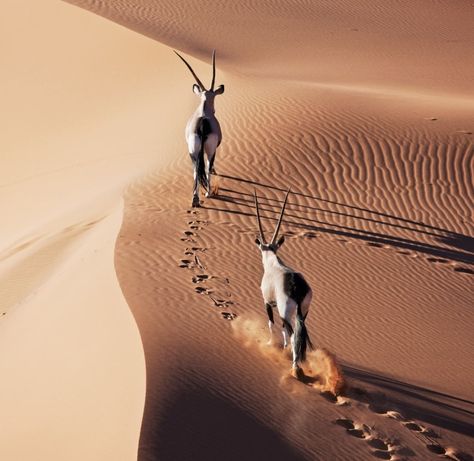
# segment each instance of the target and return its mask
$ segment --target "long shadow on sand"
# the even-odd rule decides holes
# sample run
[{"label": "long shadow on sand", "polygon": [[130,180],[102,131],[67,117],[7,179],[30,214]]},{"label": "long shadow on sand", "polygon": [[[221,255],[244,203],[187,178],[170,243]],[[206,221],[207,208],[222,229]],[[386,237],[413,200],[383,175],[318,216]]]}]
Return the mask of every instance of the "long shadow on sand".
[{"label": "long shadow on sand", "polygon": [[[436,231],[453,237],[453,242],[455,246],[459,244],[461,248],[474,253],[474,238],[465,236],[443,228],[412,220],[391,214],[379,211],[335,201],[312,195],[298,192],[291,192],[296,195],[324,203],[335,205],[354,211],[363,212],[375,216],[375,218],[365,218],[344,212],[345,213],[336,213],[343,215],[375,222],[386,225],[405,228],[413,231],[425,233],[422,229],[424,228],[432,231]],[[277,191],[286,192],[286,189],[259,182],[255,180],[228,175],[221,174],[220,177],[247,184]],[[381,220],[384,218],[394,220],[418,227],[415,229],[411,227],[406,227]],[[307,207],[313,209],[327,212],[328,210],[316,207]],[[439,235],[437,234],[429,234],[432,235]]]},{"label": "long shadow on sand", "polygon": [[[399,411],[406,418],[412,418],[452,431],[467,435],[474,435],[474,402],[419,386],[403,382],[387,376],[345,365],[342,370],[352,386],[351,398],[368,403],[371,410],[382,414],[390,410]],[[357,389],[357,383],[363,384],[363,390]]]},{"label": "long shadow on sand", "polygon": [[198,386],[188,390],[182,390],[174,395],[160,412],[159,422],[155,426],[153,435],[148,431],[147,440],[141,440],[139,457],[141,461],[241,461],[246,460],[305,461],[309,458],[287,443],[276,433],[259,422],[230,401],[211,393],[208,389]]},{"label": "long shadow on sand", "polygon": [[[361,240],[376,246],[388,245],[405,250],[418,252],[430,255],[441,260],[449,260],[471,265],[474,264],[474,238],[448,230],[385,213],[332,201],[300,193],[294,192],[295,195],[344,207],[351,211],[336,211],[314,206],[302,205],[288,202],[285,222],[287,226],[292,226],[310,231],[336,235],[340,237]],[[315,212],[323,212],[329,215],[337,215],[350,218],[357,222],[370,222],[382,225],[388,228],[411,232],[415,236],[431,238],[438,242],[453,247],[449,248],[421,241],[417,238],[408,238],[394,235],[387,232],[378,232],[339,224],[314,218]],[[226,209],[205,205],[205,209],[250,216],[254,216],[253,195],[245,191],[226,188],[222,188],[214,199],[252,209],[248,212],[237,209]],[[273,220],[278,220],[278,211],[281,205],[280,200],[267,200],[261,204],[261,212],[266,214],[264,219]],[[221,177],[258,186],[282,191],[283,189],[254,181],[221,174]],[[354,210],[372,215],[370,216],[361,216],[354,214]],[[465,273],[474,273],[466,268]]]}]

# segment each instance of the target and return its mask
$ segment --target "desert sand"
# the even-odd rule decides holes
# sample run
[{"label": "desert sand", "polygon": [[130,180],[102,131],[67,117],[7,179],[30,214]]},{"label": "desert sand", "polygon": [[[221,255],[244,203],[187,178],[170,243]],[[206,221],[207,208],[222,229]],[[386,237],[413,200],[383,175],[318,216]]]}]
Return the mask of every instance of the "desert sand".
[{"label": "desert sand", "polygon": [[[49,2],[28,6],[6,1],[1,23],[4,97],[0,201],[4,218],[0,244],[1,458],[8,460],[274,460],[474,459],[473,330],[474,259],[473,236],[473,64],[469,57],[474,41],[472,5],[465,2],[403,1],[388,5],[371,2],[246,1],[235,4],[181,1],[174,4],[150,0]],[[290,357],[277,346],[268,346],[267,320],[259,287],[262,273],[261,255],[253,240],[257,234],[253,192],[260,196],[265,231],[273,230],[286,188],[292,187],[282,230],[287,239],[279,254],[287,264],[303,272],[315,293],[306,326],[318,350],[310,354],[302,381],[290,377]],[[225,94],[216,98],[216,112],[224,133],[216,158],[216,197],[203,199],[202,208],[191,208],[192,172],[184,138],[184,125],[199,101],[192,91],[193,77],[172,51],[181,51],[205,83],[211,80],[210,54],[217,48],[217,84],[225,84]],[[335,356],[347,386],[338,396],[332,394],[327,357]]]}]

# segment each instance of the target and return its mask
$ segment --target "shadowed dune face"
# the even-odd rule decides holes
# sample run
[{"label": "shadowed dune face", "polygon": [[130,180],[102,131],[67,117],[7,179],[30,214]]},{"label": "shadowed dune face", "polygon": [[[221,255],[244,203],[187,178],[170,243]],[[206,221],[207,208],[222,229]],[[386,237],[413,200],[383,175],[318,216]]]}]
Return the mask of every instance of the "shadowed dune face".
[{"label": "shadowed dune face", "polygon": [[346,0],[312,2],[303,0],[279,1],[261,1],[247,0],[233,4],[208,0],[196,2],[190,1],[174,3],[139,0],[132,3],[120,0],[73,0],[69,2],[81,6],[172,47],[177,47],[207,62],[210,50],[217,47],[220,67],[230,71],[274,78],[314,81],[323,83],[356,85],[368,88],[372,87],[393,88],[424,93],[440,92],[450,94],[469,95],[471,91],[472,74],[466,79],[467,48],[473,43],[472,12],[466,3],[449,1],[405,0],[383,6],[367,2],[354,3]]},{"label": "shadowed dune face", "polygon": [[301,461],[311,459],[284,440],[281,434],[258,421],[252,415],[230,400],[210,391],[207,387],[190,385],[180,393],[176,393],[161,412],[161,416],[166,423],[159,425],[155,434],[155,443],[148,447],[143,445],[140,459],[147,460],[159,459],[168,461],[204,459],[238,461],[245,459],[270,459],[278,461]]}]

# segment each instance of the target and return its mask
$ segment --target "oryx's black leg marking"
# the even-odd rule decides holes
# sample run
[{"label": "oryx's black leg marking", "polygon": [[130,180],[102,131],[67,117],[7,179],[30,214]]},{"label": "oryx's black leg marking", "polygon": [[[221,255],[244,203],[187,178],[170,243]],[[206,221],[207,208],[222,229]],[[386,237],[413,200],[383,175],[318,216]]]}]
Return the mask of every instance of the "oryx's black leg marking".
[{"label": "oryx's black leg marking", "polygon": [[193,169],[194,180],[193,185],[193,194],[192,207],[198,207],[200,206],[199,193],[198,189],[199,185],[199,182],[197,168],[197,158],[194,154],[190,153],[191,161],[192,159]]},{"label": "oryx's black leg marking", "polygon": [[269,320],[273,325],[274,322],[273,309],[272,305],[273,304],[267,303],[265,305],[267,313]]}]

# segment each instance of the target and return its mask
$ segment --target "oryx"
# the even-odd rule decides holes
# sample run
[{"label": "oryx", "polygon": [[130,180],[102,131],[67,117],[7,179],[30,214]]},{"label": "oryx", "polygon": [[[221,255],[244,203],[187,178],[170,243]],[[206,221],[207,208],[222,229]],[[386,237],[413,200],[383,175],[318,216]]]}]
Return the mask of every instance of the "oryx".
[{"label": "oryx", "polygon": [[298,377],[300,370],[299,364],[305,360],[307,347],[313,347],[309,338],[305,323],[312,297],[312,290],[302,275],[284,264],[282,260],[277,256],[277,252],[284,242],[284,235],[278,239],[278,234],[283,217],[290,190],[288,189],[270,244],[266,242],[261,222],[258,199],[255,191],[254,195],[259,236],[255,241],[261,252],[264,271],[261,284],[261,288],[267,313],[269,319],[268,323],[270,331],[270,343],[272,342],[274,321],[273,308],[275,304],[282,322],[282,330],[284,346],[286,348],[288,344],[287,340],[288,336],[291,342],[293,358],[292,371],[293,376]]},{"label": "oryx", "polygon": [[[196,80],[196,84],[193,85],[193,90],[200,98],[200,104],[194,113],[188,121],[185,131],[185,135],[189,153],[193,162],[194,176],[193,196],[192,207],[200,207],[199,192],[199,183],[206,189],[206,196],[212,195],[211,182],[211,174],[215,174],[213,166],[216,150],[220,144],[222,139],[221,129],[218,121],[215,116],[214,101],[215,96],[224,93],[224,84],[214,89],[215,79],[215,49],[212,55],[212,63],[213,71],[211,85],[209,90],[206,89],[195,73],[190,65],[179,53],[175,52],[188,68]],[[207,155],[207,163],[204,159],[204,151]]]}]

